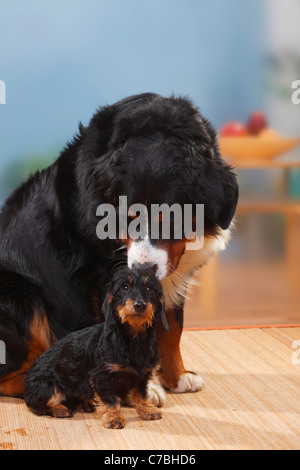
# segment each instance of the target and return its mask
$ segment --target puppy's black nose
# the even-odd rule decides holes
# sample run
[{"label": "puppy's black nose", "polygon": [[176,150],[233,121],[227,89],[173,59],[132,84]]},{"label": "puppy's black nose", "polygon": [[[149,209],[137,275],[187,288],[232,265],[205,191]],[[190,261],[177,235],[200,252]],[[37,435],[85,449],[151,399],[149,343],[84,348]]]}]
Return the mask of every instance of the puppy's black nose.
[{"label": "puppy's black nose", "polygon": [[146,307],[146,303],[141,301],[137,301],[135,302],[134,303],[134,307],[136,312],[141,313],[145,311]]}]

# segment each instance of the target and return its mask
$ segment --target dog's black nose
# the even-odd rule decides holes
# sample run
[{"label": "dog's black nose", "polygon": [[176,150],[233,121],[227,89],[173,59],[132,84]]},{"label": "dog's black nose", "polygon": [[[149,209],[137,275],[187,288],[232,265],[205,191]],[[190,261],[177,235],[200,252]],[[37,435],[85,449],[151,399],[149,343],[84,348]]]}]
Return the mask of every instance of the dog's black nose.
[{"label": "dog's black nose", "polygon": [[141,313],[145,311],[146,307],[146,303],[141,301],[136,301],[134,304],[135,311],[139,313]]}]

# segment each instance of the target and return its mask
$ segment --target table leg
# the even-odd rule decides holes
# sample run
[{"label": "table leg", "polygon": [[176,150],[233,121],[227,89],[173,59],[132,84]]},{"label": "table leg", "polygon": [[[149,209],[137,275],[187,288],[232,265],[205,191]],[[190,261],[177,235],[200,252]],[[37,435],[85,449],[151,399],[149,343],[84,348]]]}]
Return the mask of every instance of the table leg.
[{"label": "table leg", "polygon": [[218,263],[219,265],[218,255],[209,261],[207,265],[202,268],[199,274],[200,278],[199,300],[202,313],[214,313],[217,307],[218,287]]},{"label": "table leg", "polygon": [[288,274],[289,284],[293,290],[300,290],[300,218],[299,214],[295,213],[290,213],[286,215],[286,247],[287,269]]}]

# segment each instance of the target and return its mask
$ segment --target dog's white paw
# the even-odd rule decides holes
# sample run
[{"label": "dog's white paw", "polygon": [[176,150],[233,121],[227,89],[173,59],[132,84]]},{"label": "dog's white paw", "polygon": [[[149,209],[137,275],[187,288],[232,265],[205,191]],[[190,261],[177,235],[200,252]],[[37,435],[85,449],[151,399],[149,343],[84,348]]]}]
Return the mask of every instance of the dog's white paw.
[{"label": "dog's white paw", "polygon": [[172,389],[173,392],[177,393],[196,392],[202,390],[204,383],[202,377],[192,372],[186,372],[180,376],[176,389]]},{"label": "dog's white paw", "polygon": [[148,398],[154,405],[158,407],[162,407],[164,404],[166,400],[166,393],[164,389],[157,378],[151,380],[148,385]]}]

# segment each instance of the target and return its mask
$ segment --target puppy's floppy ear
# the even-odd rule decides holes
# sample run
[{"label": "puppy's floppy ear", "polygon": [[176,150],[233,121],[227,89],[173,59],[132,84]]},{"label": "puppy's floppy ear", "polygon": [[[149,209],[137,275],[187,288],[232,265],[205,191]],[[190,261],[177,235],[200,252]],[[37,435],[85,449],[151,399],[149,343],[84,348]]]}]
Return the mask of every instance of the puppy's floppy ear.
[{"label": "puppy's floppy ear", "polygon": [[160,318],[163,326],[166,331],[169,331],[169,327],[166,315],[165,308],[165,302],[164,297],[161,297],[160,300],[161,305],[160,312]]},{"label": "puppy's floppy ear", "polygon": [[110,315],[112,311],[112,307],[110,303],[110,292],[108,292],[104,300],[101,311],[105,319]]}]

